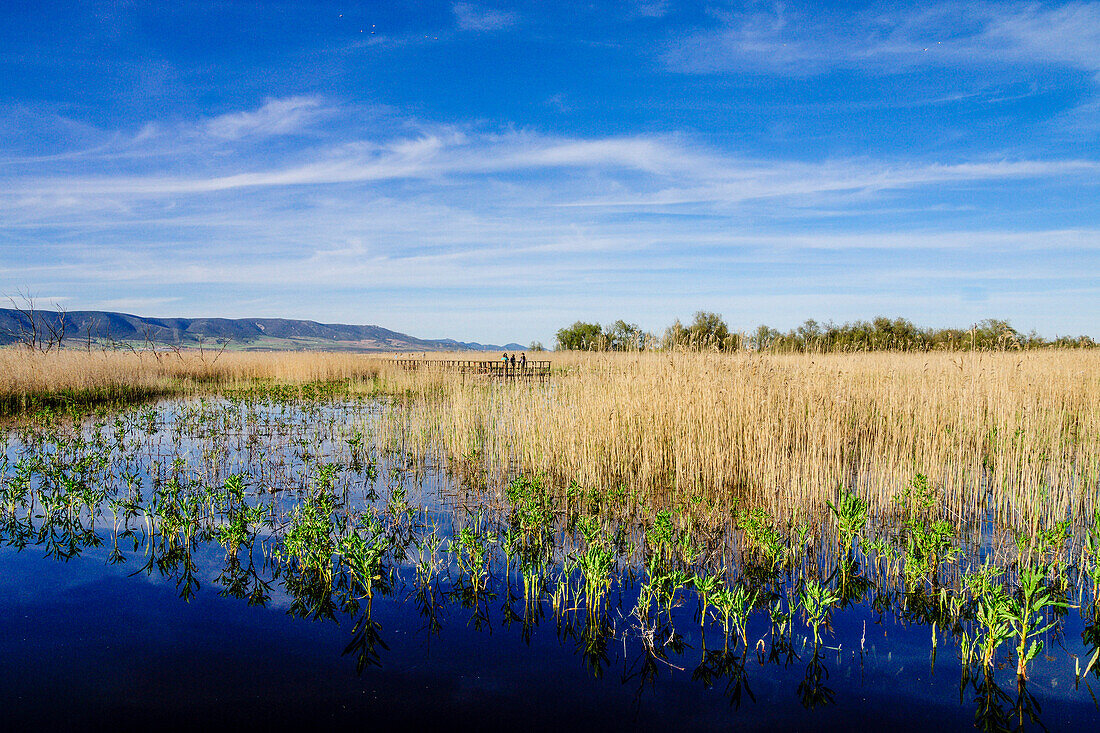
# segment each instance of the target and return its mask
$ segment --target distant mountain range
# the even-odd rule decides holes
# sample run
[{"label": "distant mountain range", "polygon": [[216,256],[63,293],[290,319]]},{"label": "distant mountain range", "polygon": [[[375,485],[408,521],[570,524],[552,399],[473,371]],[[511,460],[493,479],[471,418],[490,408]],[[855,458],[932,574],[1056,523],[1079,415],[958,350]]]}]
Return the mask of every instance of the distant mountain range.
[{"label": "distant mountain range", "polygon": [[[132,344],[179,345],[185,347],[197,347],[200,343],[217,348],[221,340],[228,339],[230,350],[330,350],[368,352],[389,351],[512,351],[526,349],[521,344],[511,343],[500,345],[442,339],[421,339],[373,325],[326,324],[305,320],[270,318],[235,319],[213,318],[153,318],[108,311],[70,311],[65,314],[65,344],[122,342]],[[18,343],[31,326],[30,319],[18,310],[0,308],[0,345]],[[34,325],[47,336],[58,331],[61,323],[61,313],[37,309],[33,314]]]}]

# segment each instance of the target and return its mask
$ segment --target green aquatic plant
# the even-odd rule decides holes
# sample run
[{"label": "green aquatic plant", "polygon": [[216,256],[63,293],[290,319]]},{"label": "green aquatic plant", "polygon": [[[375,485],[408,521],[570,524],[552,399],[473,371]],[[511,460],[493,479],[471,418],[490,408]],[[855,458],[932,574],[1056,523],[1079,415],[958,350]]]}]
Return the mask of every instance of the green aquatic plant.
[{"label": "green aquatic plant", "polygon": [[1100,679],[1100,606],[1094,605],[1090,616],[1086,619],[1082,629],[1081,636],[1082,642],[1087,648],[1085,656],[1088,660],[1082,673],[1080,670],[1080,659],[1077,664],[1078,670],[1078,681],[1082,678],[1087,678],[1091,671]]},{"label": "green aquatic plant", "polygon": [[836,503],[826,499],[827,506],[837,525],[839,542],[845,555],[851,554],[855,538],[862,532],[866,525],[868,514],[868,505],[866,501],[856,496],[853,491],[840,489]]},{"label": "green aquatic plant", "polygon": [[1059,564],[1069,536],[1070,520],[1060,520],[1050,527],[1042,529],[1036,527],[1029,529],[1016,531],[1014,536],[1021,565],[1032,565],[1039,563]]},{"label": "green aquatic plant", "polygon": [[1017,676],[1026,679],[1028,663],[1043,649],[1042,635],[1056,626],[1057,620],[1047,620],[1047,613],[1051,610],[1068,607],[1067,603],[1056,595],[1045,583],[1050,567],[1025,567],[1020,570],[1016,592],[1006,596],[1000,607],[1003,620],[1009,625],[1016,640]]},{"label": "green aquatic plant", "polygon": [[906,526],[906,537],[905,572],[907,579],[911,582],[923,580],[935,574],[941,565],[961,554],[961,550],[953,545],[955,534],[954,526],[947,520],[936,520],[928,522],[921,520],[910,520]]},{"label": "green aquatic plant", "polygon": [[362,452],[364,444],[364,435],[357,427],[346,440],[350,453],[351,459],[353,466],[360,466],[362,462]]},{"label": "green aquatic plant", "polygon": [[220,508],[226,511],[230,511],[235,507],[240,505],[244,500],[246,489],[246,477],[240,474],[232,474],[226,478],[222,488],[222,493],[219,499]]},{"label": "green aquatic plant", "polygon": [[700,604],[699,613],[701,632],[705,624],[708,609],[717,593],[724,589],[724,581],[721,575],[700,573],[695,575],[692,581]]},{"label": "green aquatic plant", "polygon": [[336,548],[349,570],[355,578],[365,589],[368,597],[372,597],[375,584],[383,579],[383,569],[385,557],[393,545],[393,540],[387,533],[384,525],[377,517],[369,516],[361,520],[354,530],[339,539]]},{"label": "green aquatic plant", "polygon": [[1050,571],[1050,566],[1027,566],[1020,568],[1016,586],[1011,592],[998,581],[1004,571],[991,565],[985,565],[980,570],[966,575],[964,581],[974,600],[974,618],[979,630],[973,642],[967,634],[962,640],[964,662],[975,657],[986,670],[993,668],[997,649],[1004,643],[1014,639],[1017,662],[1016,672],[1020,679],[1026,678],[1028,664],[1043,648],[1042,635],[1057,625],[1057,620],[1049,620],[1049,613],[1058,609],[1067,607],[1067,603],[1048,587],[1046,579]]},{"label": "green aquatic plant", "polygon": [[788,555],[787,545],[782,534],[773,523],[769,514],[763,508],[756,508],[750,511],[738,511],[738,524],[748,542],[750,551],[763,561],[768,568],[774,571],[786,563]]},{"label": "green aquatic plant", "polygon": [[940,567],[962,553],[953,543],[955,538],[955,527],[951,522],[941,519],[934,519],[930,513],[937,503],[937,493],[926,476],[918,473],[900,495],[895,498],[895,502],[902,510],[901,526],[904,539],[904,571],[907,582],[913,584],[935,576]]},{"label": "green aquatic plant", "polygon": [[1100,606],[1100,508],[1096,508],[1091,516],[1091,520],[1084,534],[1080,564],[1086,575],[1092,580],[1094,599],[1094,603]]},{"label": "green aquatic plant", "polygon": [[645,562],[646,581],[642,584],[638,603],[647,607],[650,600],[655,600],[659,608],[670,614],[682,591],[691,586],[696,576],[692,568],[702,552],[688,530],[678,531],[674,528],[672,511],[665,509],[657,512],[645,535],[647,551]]},{"label": "green aquatic plant", "polygon": [[639,607],[643,606],[648,607],[649,601],[656,601],[658,608],[663,610],[671,617],[671,611],[682,591],[689,587],[693,580],[694,575],[679,567],[674,567],[657,555],[651,555],[646,562],[646,579],[641,587],[639,595]]},{"label": "green aquatic plant", "polygon": [[319,493],[332,492],[338,475],[339,467],[336,463],[321,463],[316,466],[316,471],[312,478],[314,485],[315,491]]},{"label": "green aquatic plant", "polygon": [[[1004,571],[988,562],[977,569],[966,572],[962,577],[962,586],[968,599],[965,604],[965,611],[973,622],[973,630],[968,626],[959,628],[960,659],[965,666],[975,661],[985,668],[991,667],[997,650],[1011,635],[1011,630],[1000,614],[1006,593],[999,579]],[[954,611],[953,618],[960,619],[964,616],[964,593],[951,594],[950,602]]]},{"label": "green aquatic plant", "polygon": [[1007,603],[1008,595],[999,587],[977,598],[975,619],[980,629],[977,648],[978,657],[983,667],[989,670],[993,666],[997,649],[1005,642],[1012,638],[1012,627],[1006,619]]},{"label": "green aquatic plant", "polygon": [[748,618],[759,598],[759,591],[750,591],[740,584],[736,584],[732,587],[721,588],[713,594],[713,603],[722,615],[724,632],[728,640],[731,626],[741,640],[743,645],[747,646],[746,626]]},{"label": "green aquatic plant", "polygon": [[430,585],[443,565],[443,561],[441,557],[441,551],[444,541],[438,537],[436,527],[432,526],[432,532],[415,540],[417,554],[416,567],[416,577],[419,585]]},{"label": "green aquatic plant", "polygon": [[390,488],[390,492],[386,507],[395,520],[405,517],[410,508],[406,488],[399,484]]},{"label": "green aquatic plant", "polygon": [[335,549],[333,516],[337,508],[336,498],[325,492],[318,492],[302,499],[293,510],[283,542],[282,556],[286,558],[296,558],[304,567],[317,571],[324,577],[331,577],[332,557]]},{"label": "green aquatic plant", "polygon": [[815,577],[805,579],[799,594],[799,600],[808,626],[812,629],[815,647],[821,643],[820,628],[827,619],[832,608],[839,600],[838,593]]},{"label": "green aquatic plant", "polygon": [[792,558],[796,563],[808,554],[812,547],[812,526],[807,523],[800,523],[792,527],[794,541],[794,545],[791,549],[791,554]]},{"label": "green aquatic plant", "polygon": [[585,603],[590,616],[596,613],[600,607],[605,594],[611,586],[612,574],[617,562],[614,551],[606,538],[599,520],[593,516],[577,521],[584,540],[585,549],[574,556],[571,566],[579,570],[583,579]]},{"label": "green aquatic plant", "polygon": [[678,541],[676,545],[676,552],[679,560],[685,567],[689,568],[695,565],[702,553],[702,549],[695,541],[690,531],[686,530],[681,533]]},{"label": "green aquatic plant", "polygon": [[224,546],[229,553],[236,553],[240,548],[248,543],[253,534],[251,526],[262,524],[265,518],[267,508],[261,505],[253,506],[242,505],[228,514],[226,522],[218,527],[216,534],[218,542]]},{"label": "green aquatic plant", "polygon": [[471,588],[475,597],[484,589],[489,573],[490,546],[498,541],[496,535],[489,531],[482,529],[482,518],[479,514],[474,523],[463,526],[458,533],[457,538],[451,541],[451,549],[455,556],[460,569],[470,582]]},{"label": "green aquatic plant", "polygon": [[656,512],[652,525],[646,531],[646,539],[651,554],[665,558],[671,555],[676,533],[672,521],[672,512],[666,509]]},{"label": "green aquatic plant", "polygon": [[905,513],[907,518],[911,520],[925,514],[936,505],[936,492],[926,475],[917,473],[906,487],[894,500]]},{"label": "green aquatic plant", "polygon": [[506,488],[506,494],[511,505],[513,518],[512,525],[517,530],[522,541],[517,543],[524,545],[541,545],[548,541],[553,525],[555,516],[553,504],[547,486],[541,476],[515,478]]},{"label": "green aquatic plant", "polygon": [[889,549],[889,546],[885,538],[877,536],[865,540],[861,542],[861,547],[866,556],[874,555],[877,559],[886,555]]}]

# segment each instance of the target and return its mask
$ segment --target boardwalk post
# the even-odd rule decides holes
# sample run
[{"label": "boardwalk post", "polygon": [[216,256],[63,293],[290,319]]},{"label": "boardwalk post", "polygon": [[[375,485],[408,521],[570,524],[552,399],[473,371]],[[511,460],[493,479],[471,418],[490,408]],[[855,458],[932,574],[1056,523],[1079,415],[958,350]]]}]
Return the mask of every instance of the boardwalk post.
[{"label": "boardwalk post", "polygon": [[535,381],[545,383],[549,381],[552,363],[548,360],[529,360],[524,363],[518,363],[514,366],[509,363],[495,360],[433,360],[409,358],[407,359],[395,359],[395,363],[408,372],[424,368],[429,369],[434,368],[443,371],[484,376],[497,380],[512,380]]}]

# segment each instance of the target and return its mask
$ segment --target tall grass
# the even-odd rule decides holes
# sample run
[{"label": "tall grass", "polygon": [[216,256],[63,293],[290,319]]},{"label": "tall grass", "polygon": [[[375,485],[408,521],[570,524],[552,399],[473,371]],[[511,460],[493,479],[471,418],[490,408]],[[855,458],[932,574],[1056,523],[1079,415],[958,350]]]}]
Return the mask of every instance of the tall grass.
[{"label": "tall grass", "polygon": [[66,350],[43,353],[22,349],[0,349],[0,414],[17,412],[37,406],[63,401],[89,402],[138,399],[246,384],[256,380],[270,380],[287,383],[373,378],[379,371],[379,358],[356,354],[301,352],[240,353],[228,352],[220,354],[185,350],[179,354],[168,353]]},{"label": "tall grass", "polygon": [[402,434],[405,448],[428,454],[441,448],[451,457],[463,456],[500,474],[540,470],[562,484],[575,479],[586,486],[626,485],[657,505],[707,501],[723,512],[737,499],[769,507],[783,515],[792,507],[822,508],[839,483],[871,498],[880,508],[917,473],[926,474],[960,521],[988,510],[1017,524],[1044,524],[1095,505],[1100,467],[1100,353],[1052,350],[1025,353],[786,355],[769,356],[700,354],[564,355],[555,357],[556,376],[546,388],[513,383],[491,387],[432,373],[390,374],[391,387],[434,395],[390,416],[403,424],[383,430],[386,435]]},{"label": "tall grass", "polygon": [[688,506],[725,514],[739,500],[779,513],[823,509],[840,484],[867,498],[879,517],[890,510],[889,500],[918,473],[927,474],[945,507],[960,521],[991,512],[1019,526],[1044,526],[1095,506],[1100,465],[1100,351],[1039,350],[1022,353],[878,353],[807,355],[652,353],[620,354],[553,353],[554,375],[549,384],[497,383],[429,368],[406,372],[388,356],[324,353],[244,353],[163,355],[69,351],[45,354],[0,349],[0,403],[10,411],[34,401],[66,396],[127,399],[254,385],[257,380],[280,383],[348,380],[352,391],[388,392],[399,397],[378,425],[362,426],[378,448],[397,448],[421,457],[436,456],[503,479],[521,472],[541,472],[560,487],[575,480],[585,487],[627,487],[649,507]]}]

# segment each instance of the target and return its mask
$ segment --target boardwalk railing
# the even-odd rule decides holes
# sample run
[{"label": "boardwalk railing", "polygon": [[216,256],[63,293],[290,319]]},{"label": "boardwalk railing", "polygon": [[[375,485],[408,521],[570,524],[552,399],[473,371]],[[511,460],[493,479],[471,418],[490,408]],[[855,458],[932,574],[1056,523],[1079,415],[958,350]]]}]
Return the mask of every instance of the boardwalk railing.
[{"label": "boardwalk railing", "polygon": [[418,359],[396,359],[395,363],[408,371],[430,369],[476,375],[482,375],[492,379],[537,381],[542,382],[549,381],[551,361],[528,360],[525,364],[517,361],[515,365],[503,360],[440,360]]}]

